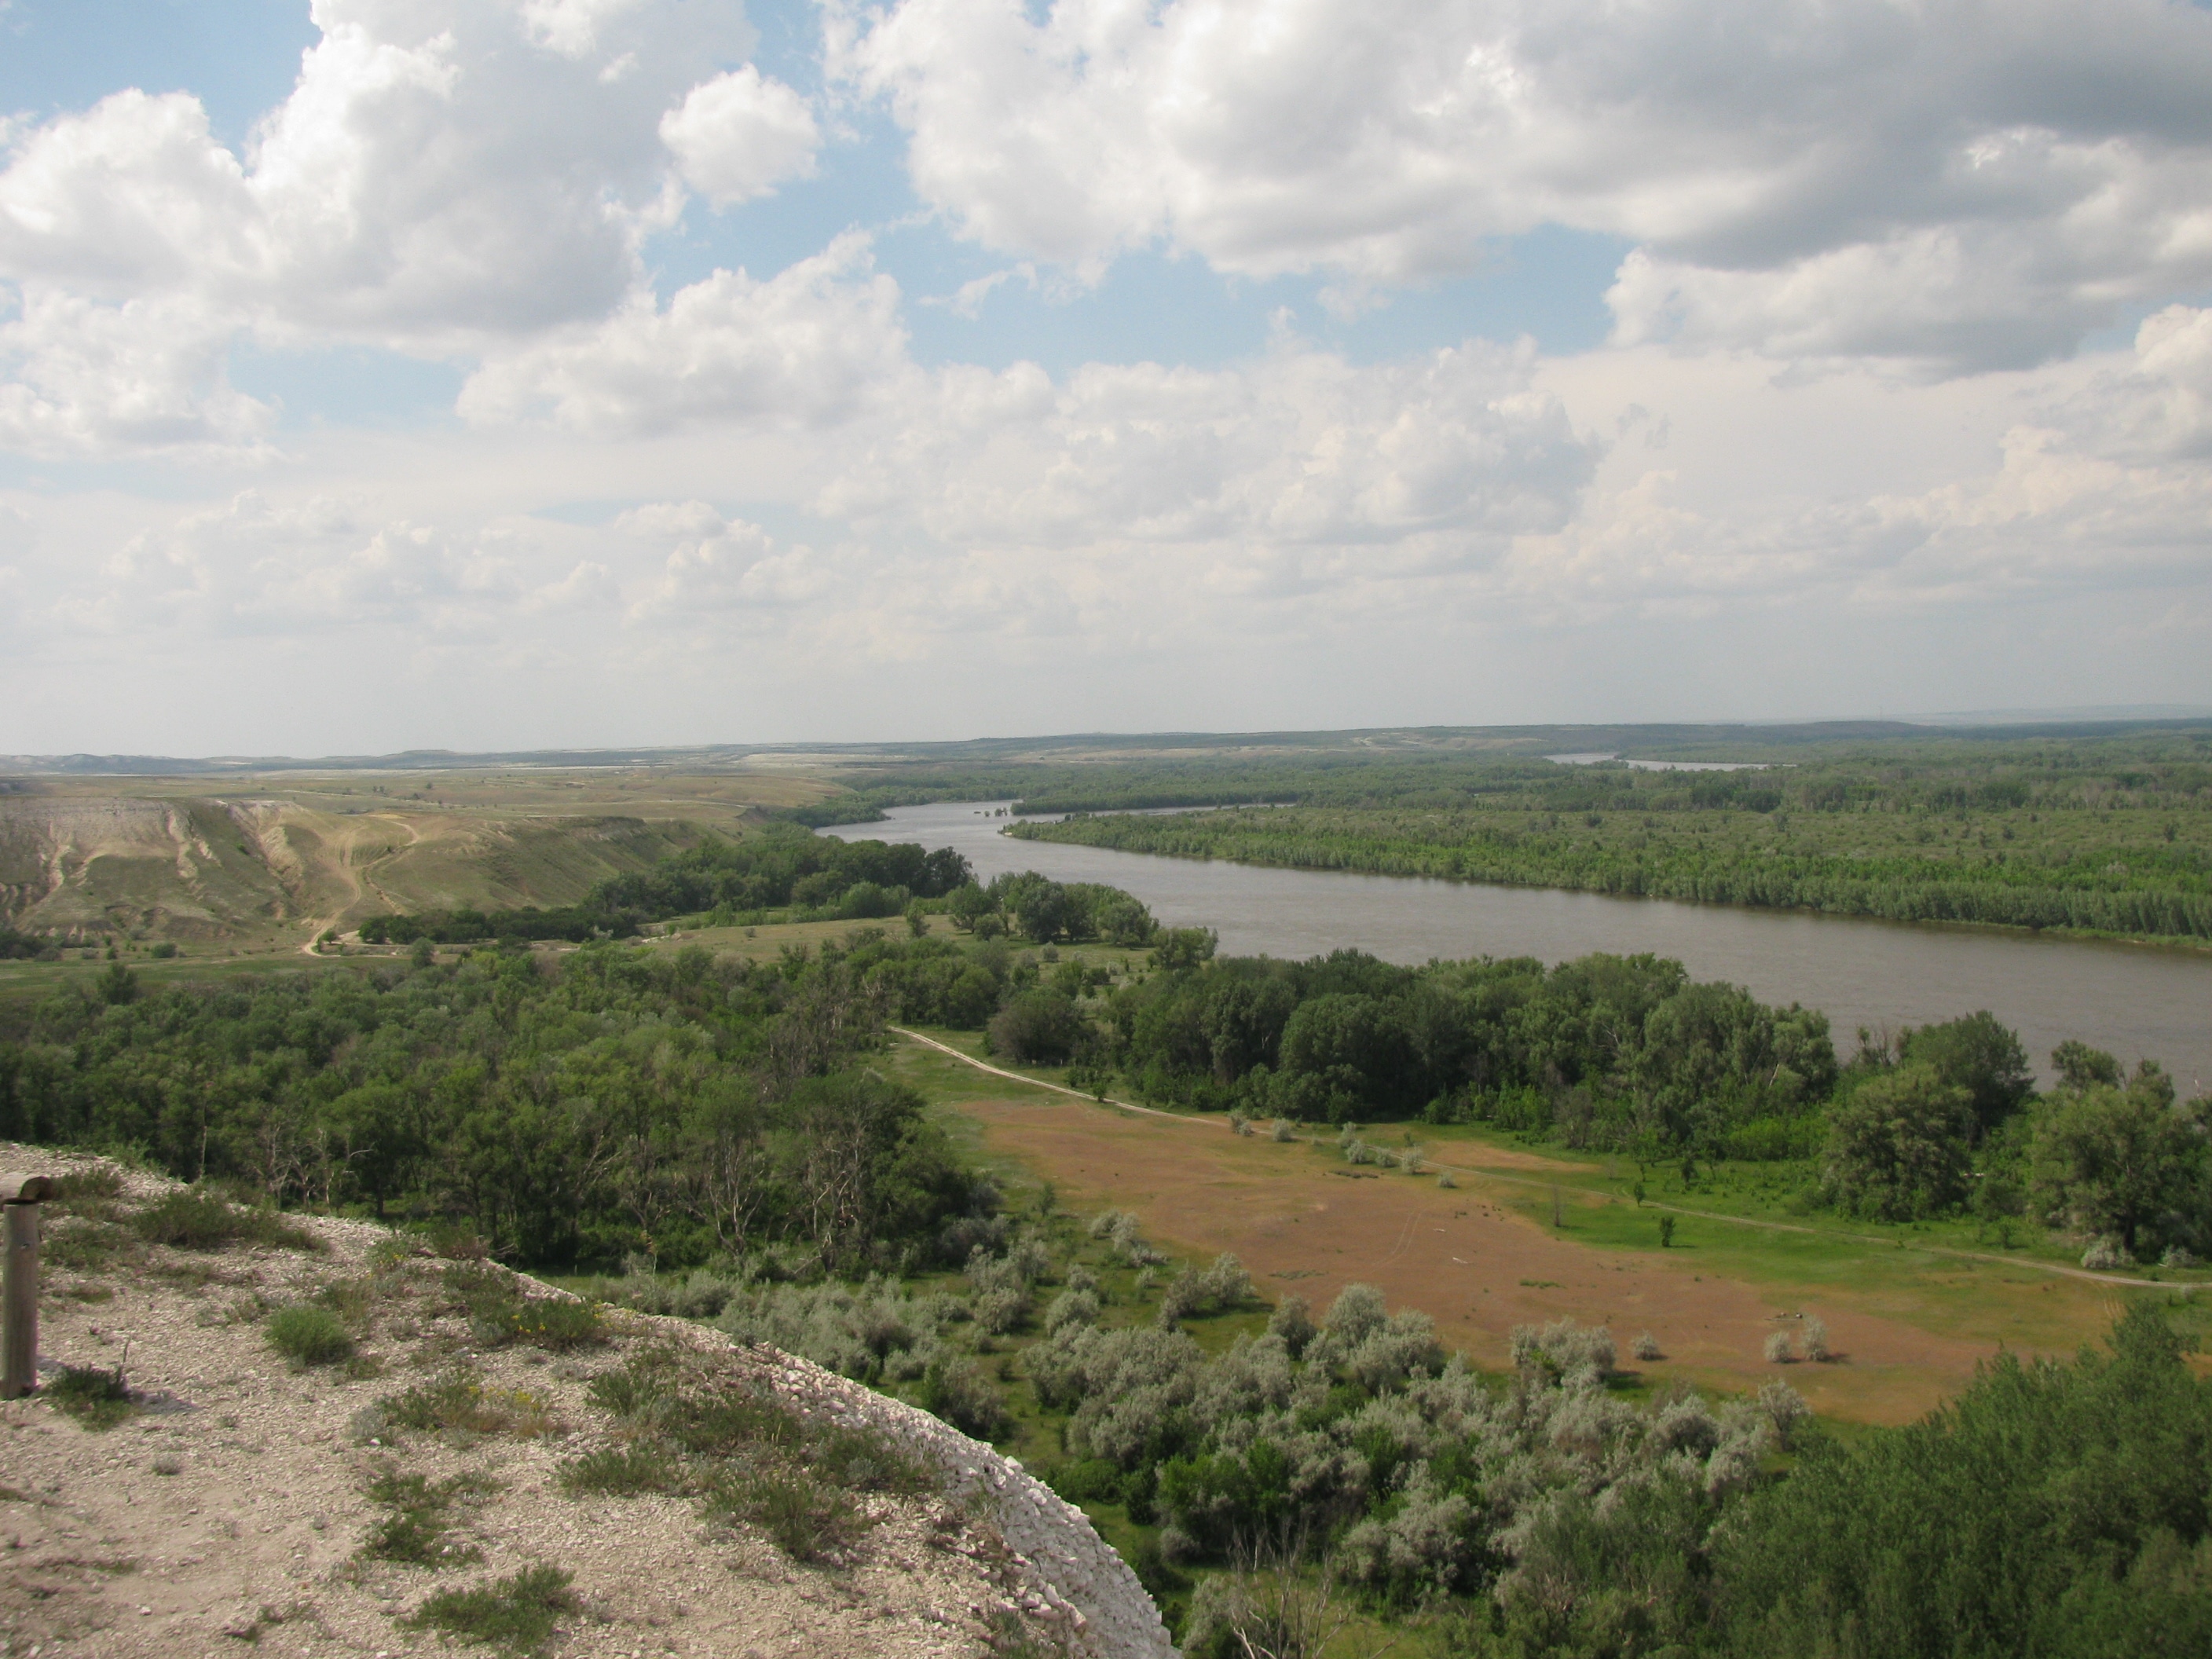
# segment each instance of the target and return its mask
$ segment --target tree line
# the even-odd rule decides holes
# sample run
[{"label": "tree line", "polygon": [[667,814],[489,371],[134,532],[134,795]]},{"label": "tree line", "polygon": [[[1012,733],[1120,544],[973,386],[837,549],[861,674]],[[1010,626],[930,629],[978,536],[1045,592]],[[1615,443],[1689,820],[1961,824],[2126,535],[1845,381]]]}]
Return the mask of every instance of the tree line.
[{"label": "tree line", "polygon": [[1832,820],[1793,817],[1746,784],[1686,784],[1678,808],[1638,799],[1626,818],[1594,793],[1571,810],[1548,798],[1434,810],[1323,808],[1235,810],[1176,817],[1099,816],[1015,826],[1023,838],[1303,869],[1336,870],[1879,917],[1902,921],[1965,922],[2151,938],[2212,939],[2212,819],[2192,807],[2186,817],[2121,818],[2111,812],[2008,810],[1995,822],[1925,806],[1866,806]]}]

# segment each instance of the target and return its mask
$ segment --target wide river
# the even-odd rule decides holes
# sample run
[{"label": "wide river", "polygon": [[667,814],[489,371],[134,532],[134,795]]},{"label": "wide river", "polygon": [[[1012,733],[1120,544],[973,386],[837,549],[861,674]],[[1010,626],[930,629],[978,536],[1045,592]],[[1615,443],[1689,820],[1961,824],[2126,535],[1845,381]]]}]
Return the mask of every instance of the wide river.
[{"label": "wide river", "polygon": [[964,802],[891,809],[888,823],[832,827],[823,833],[848,840],[877,839],[957,848],[982,878],[1031,868],[1060,880],[1106,883],[1135,894],[1167,925],[1216,927],[1224,952],[1301,958],[1351,945],[1400,963],[1476,956],[1533,956],[1550,963],[1595,951],[1656,954],[1683,960],[1695,977],[1740,983],[1766,1002],[1797,1002],[1825,1011],[1846,1054],[1859,1027],[1892,1030],[1987,1008],[2015,1030],[2040,1070],[2058,1042],[2075,1037],[2132,1061],[2148,1057],[2166,1066],[2187,1097],[2212,1088],[2212,955],[1975,930],[1419,878],[1265,868],[1011,839],[999,803]]}]

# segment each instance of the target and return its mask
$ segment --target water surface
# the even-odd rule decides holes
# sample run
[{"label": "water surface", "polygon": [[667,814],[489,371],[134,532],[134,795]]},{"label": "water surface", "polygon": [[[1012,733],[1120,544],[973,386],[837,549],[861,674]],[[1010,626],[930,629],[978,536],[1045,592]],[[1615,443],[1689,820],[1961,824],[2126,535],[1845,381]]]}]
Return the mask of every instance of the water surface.
[{"label": "water surface", "polygon": [[2018,1032],[2039,1069],[2059,1041],[2075,1037],[2132,1061],[2154,1058],[2173,1073],[2185,1095],[2212,1090],[2212,955],[1972,929],[1401,877],[1274,869],[1012,839],[1003,835],[1006,802],[964,802],[891,809],[888,823],[831,827],[829,836],[957,847],[983,878],[1031,868],[1058,879],[1109,883],[1140,897],[1166,925],[1216,927],[1224,952],[1302,958],[1351,945],[1400,963],[1478,956],[1532,956],[1551,963],[1592,952],[1650,952],[1682,960],[1696,978],[1739,983],[1767,1002],[1797,1002],[1824,1010],[1846,1053],[1858,1028],[1898,1030],[1987,1008]]}]

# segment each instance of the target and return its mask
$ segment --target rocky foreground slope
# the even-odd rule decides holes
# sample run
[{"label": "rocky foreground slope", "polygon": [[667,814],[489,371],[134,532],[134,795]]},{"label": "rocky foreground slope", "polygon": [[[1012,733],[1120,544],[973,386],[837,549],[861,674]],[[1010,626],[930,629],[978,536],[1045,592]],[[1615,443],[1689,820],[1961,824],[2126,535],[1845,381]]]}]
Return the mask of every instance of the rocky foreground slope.
[{"label": "rocky foreground slope", "polygon": [[0,1654],[395,1656],[458,1648],[568,1655],[1171,1656],[1152,1602],[1085,1518],[1012,1462],[915,1409],[770,1348],[745,1348],[685,1322],[597,1310],[489,1263],[440,1260],[364,1223],[257,1217],[114,1166],[0,1145],[0,1168],[67,1170],[67,1199],[47,1207],[40,1395],[0,1407]]}]

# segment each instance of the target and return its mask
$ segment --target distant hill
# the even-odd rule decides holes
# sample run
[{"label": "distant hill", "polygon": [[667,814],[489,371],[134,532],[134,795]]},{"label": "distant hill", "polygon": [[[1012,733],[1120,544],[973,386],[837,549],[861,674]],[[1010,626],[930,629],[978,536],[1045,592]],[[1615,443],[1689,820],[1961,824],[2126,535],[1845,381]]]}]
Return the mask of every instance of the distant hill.
[{"label": "distant hill", "polygon": [[848,768],[1095,759],[1103,761],[1207,755],[1493,753],[1516,756],[1602,750],[1630,756],[1659,750],[1680,757],[1723,750],[1986,736],[2009,740],[2037,736],[2090,737],[2212,727],[2212,713],[2184,704],[2100,708],[2005,711],[1889,720],[1396,726],[1318,731],[1092,732],[925,742],[800,743],[495,751],[410,750],[376,756],[183,757],[84,754],[0,757],[0,775],[90,777],[240,777],[316,774],[428,775],[493,770],[576,772],[629,770],[689,774],[819,769],[831,775]]}]

